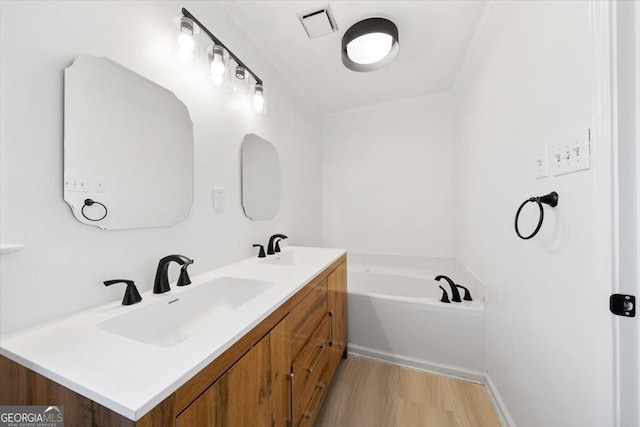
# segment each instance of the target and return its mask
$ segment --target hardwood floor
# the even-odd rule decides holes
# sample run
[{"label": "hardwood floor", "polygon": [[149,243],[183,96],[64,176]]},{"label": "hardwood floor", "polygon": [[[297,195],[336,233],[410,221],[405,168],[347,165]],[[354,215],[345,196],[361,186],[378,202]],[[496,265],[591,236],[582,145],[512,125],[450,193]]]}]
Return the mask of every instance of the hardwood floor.
[{"label": "hardwood floor", "polygon": [[495,413],[489,397],[484,387],[480,385],[350,356],[339,368],[317,422],[316,427],[493,427],[500,427],[500,423]]}]

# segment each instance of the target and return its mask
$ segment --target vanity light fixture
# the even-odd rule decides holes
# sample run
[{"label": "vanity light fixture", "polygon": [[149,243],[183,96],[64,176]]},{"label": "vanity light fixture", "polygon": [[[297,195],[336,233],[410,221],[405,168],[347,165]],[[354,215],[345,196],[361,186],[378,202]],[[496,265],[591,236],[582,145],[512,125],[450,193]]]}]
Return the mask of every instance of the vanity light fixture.
[{"label": "vanity light fixture", "polygon": [[197,29],[194,23],[190,18],[183,17],[177,20],[179,32],[177,39],[178,49],[178,55],[182,61],[189,62],[193,60],[194,56],[195,44],[194,35]]},{"label": "vanity light fixture", "polygon": [[249,96],[249,82],[250,78],[249,74],[245,68],[239,65],[234,67],[234,72],[230,74],[231,83],[230,88],[230,92],[235,95],[246,98]]},{"label": "vanity light fixture", "polygon": [[254,87],[252,99],[252,103],[254,110],[258,113],[262,113],[266,112],[265,110],[265,106],[264,89],[262,83],[257,83]]},{"label": "vanity light fixture", "polygon": [[212,83],[217,86],[223,85],[226,67],[224,57],[224,49],[220,46],[215,44],[207,47],[207,54],[209,62]]},{"label": "vanity light fixture", "polygon": [[[183,7],[182,12],[183,16],[177,19],[179,23],[179,32],[178,37],[179,55],[181,59],[193,59],[195,50],[197,53],[196,42],[192,36],[201,30],[213,43],[207,47],[206,52],[212,84],[219,86],[229,82],[231,86],[230,91],[247,97],[249,93],[249,87],[253,88],[251,92],[252,97],[251,102],[254,110],[259,113],[265,113],[264,82],[197,19],[187,10]],[[229,77],[225,83],[225,76]]]},{"label": "vanity light fixture", "polygon": [[353,71],[362,72],[374,71],[383,67],[390,63],[397,56],[399,49],[399,45],[398,28],[393,22],[384,18],[377,17],[366,19],[358,22],[349,28],[345,33],[342,39],[342,62],[349,69]]}]

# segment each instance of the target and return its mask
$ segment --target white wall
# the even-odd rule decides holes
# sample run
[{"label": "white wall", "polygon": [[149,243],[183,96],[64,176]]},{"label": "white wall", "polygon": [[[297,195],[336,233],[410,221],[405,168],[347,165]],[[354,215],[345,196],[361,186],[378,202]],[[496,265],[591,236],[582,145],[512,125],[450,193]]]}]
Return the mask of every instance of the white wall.
[{"label": "white wall", "polygon": [[[457,132],[456,169],[457,257],[487,284],[487,355],[488,372],[517,427],[562,426],[601,427],[613,425],[611,316],[607,308],[609,285],[595,281],[596,245],[594,230],[598,225],[594,221],[598,200],[594,200],[594,176],[592,171],[538,180],[533,176],[537,147],[589,127],[593,89],[590,85],[589,2],[493,2],[454,89]],[[547,209],[542,234],[529,241],[518,240],[513,228],[514,213],[521,201],[533,195],[541,195],[553,190],[560,194],[558,208]],[[527,213],[524,224],[531,220]]]},{"label": "white wall", "polygon": [[447,93],[434,95],[375,105],[362,109],[326,115],[323,124],[323,169],[324,243],[330,247],[341,247],[358,252],[435,257],[452,257],[454,252],[452,203],[453,173],[452,114],[450,97]]},{"label": "white wall", "polygon": [[[24,251],[2,256],[0,272],[0,307],[2,332],[7,332],[96,305],[122,298],[123,289],[105,288],[101,281],[116,278],[133,278],[142,291],[151,288],[158,259],[173,252],[190,256],[197,261],[189,270],[194,274],[253,255],[252,242],[264,243],[269,235],[280,231],[290,236],[290,244],[319,245],[322,239],[321,168],[321,114],[296,95],[284,78],[220,5],[215,2],[156,1],[152,2],[1,2],[1,104],[1,175],[0,232],[2,241],[26,244]],[[189,109],[194,123],[195,147],[195,202],[187,220],[172,227],[131,230],[104,231],[77,222],[62,197],[63,114],[63,71],[78,54],[104,55],[175,92]],[[191,73],[169,54],[175,34],[171,19],[179,14],[185,6],[265,80],[268,96],[268,115],[258,116],[234,103],[226,94],[217,92],[198,71]],[[240,145],[244,134],[252,132],[272,141],[279,152],[281,172],[280,211],[274,220],[253,222],[243,216],[240,200]],[[212,186],[225,187],[226,209],[221,215],[212,210]]]}]

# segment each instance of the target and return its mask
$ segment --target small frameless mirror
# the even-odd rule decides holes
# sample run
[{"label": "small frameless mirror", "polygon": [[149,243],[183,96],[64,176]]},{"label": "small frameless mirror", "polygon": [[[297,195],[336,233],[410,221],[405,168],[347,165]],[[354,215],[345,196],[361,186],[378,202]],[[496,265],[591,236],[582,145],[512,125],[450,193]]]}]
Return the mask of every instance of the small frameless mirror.
[{"label": "small frameless mirror", "polygon": [[279,162],[277,150],[270,142],[254,134],[247,134],[243,141],[241,149],[242,191],[242,203],[245,215],[252,220],[263,220],[273,218],[277,213],[279,205]]},{"label": "small frameless mirror", "polygon": [[170,226],[187,218],[193,202],[193,125],[187,108],[172,92],[108,59],[81,54],[65,71],[64,144],[64,199],[70,206],[78,221],[105,229],[120,229],[161,226]]}]

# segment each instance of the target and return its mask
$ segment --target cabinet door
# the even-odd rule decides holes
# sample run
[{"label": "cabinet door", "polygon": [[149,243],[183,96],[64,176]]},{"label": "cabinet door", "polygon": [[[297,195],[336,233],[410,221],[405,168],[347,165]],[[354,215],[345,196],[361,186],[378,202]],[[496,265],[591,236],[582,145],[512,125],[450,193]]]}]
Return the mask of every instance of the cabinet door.
[{"label": "cabinet door", "polygon": [[248,352],[226,373],[176,418],[176,427],[232,427],[245,426],[266,427],[271,425],[269,388],[270,384],[270,337],[268,334]]},{"label": "cabinet door", "polygon": [[339,362],[346,348],[348,340],[347,333],[347,320],[348,316],[347,309],[347,265],[344,261],[327,277],[329,315],[331,316],[331,329],[330,338],[331,356],[333,363],[333,369],[336,369]]}]

